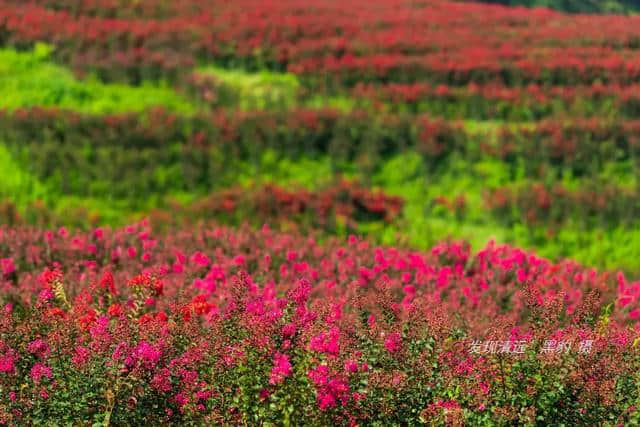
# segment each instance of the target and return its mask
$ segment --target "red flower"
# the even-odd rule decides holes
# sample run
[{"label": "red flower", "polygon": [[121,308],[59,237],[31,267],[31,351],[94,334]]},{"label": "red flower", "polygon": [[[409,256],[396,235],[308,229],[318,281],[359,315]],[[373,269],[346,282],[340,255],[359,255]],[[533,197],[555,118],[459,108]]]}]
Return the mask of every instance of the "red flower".
[{"label": "red flower", "polygon": [[117,303],[115,303],[110,306],[109,307],[107,312],[109,316],[114,317],[119,317],[123,314],[123,310],[121,305]]},{"label": "red flower", "polygon": [[117,291],[115,287],[115,284],[113,274],[110,272],[105,272],[100,280],[99,285],[99,287],[103,290],[107,291],[113,295],[117,295]]},{"label": "red flower", "polygon": [[141,274],[129,280],[128,285],[133,288],[137,288],[150,290],[154,295],[158,296],[162,295],[163,289],[163,282],[159,279],[153,276],[146,274]]}]

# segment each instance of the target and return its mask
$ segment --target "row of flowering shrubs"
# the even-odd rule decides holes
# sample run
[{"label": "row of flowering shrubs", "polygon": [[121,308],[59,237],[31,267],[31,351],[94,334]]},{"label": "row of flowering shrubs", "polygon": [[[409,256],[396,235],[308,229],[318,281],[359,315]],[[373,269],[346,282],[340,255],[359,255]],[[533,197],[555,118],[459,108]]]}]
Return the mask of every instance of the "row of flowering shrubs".
[{"label": "row of flowering shrubs", "polygon": [[[389,195],[380,190],[368,189],[357,182],[342,179],[317,190],[297,189],[288,190],[272,183],[258,185],[253,188],[235,187],[215,191],[207,196],[189,203],[183,203],[173,200],[167,200],[164,205],[151,211],[153,222],[164,228],[175,225],[210,219],[225,223],[238,224],[248,222],[255,224],[272,223],[300,226],[332,232],[357,229],[359,223],[373,221],[393,222],[401,215],[404,202],[400,197]],[[36,201],[27,205],[22,213],[12,201],[2,201],[0,205],[0,223],[9,225],[28,224],[48,225],[53,224],[96,224],[102,222],[99,212],[95,213],[81,207],[74,209],[66,209],[63,214],[57,213],[41,201]]]},{"label": "row of flowering shrubs", "polygon": [[491,244],[474,254],[462,243],[441,243],[427,253],[372,245],[355,237],[318,242],[313,235],[281,234],[268,230],[232,229],[210,225],[156,235],[146,221],[118,230],[96,229],[88,233],[0,227],[0,297],[3,313],[0,322],[0,422],[11,425],[59,422],[125,425],[145,423],[343,425],[380,424],[545,424],[588,425],[633,423],[638,421],[638,330],[640,283],[630,283],[622,274],[600,273],[565,260],[557,265],[516,248]]},{"label": "row of flowering shrubs", "polygon": [[404,202],[400,197],[388,195],[379,190],[371,190],[354,181],[348,181],[343,179],[331,186],[315,191],[302,189],[296,190],[288,190],[273,184],[267,184],[250,191],[243,188],[232,188],[215,193],[204,199],[187,206],[185,210],[188,217],[203,218],[218,218],[228,215],[238,218],[235,222],[249,219],[253,220],[258,219],[261,223],[286,219],[306,223],[316,228],[335,228],[336,222],[343,221],[348,228],[356,228],[358,221],[382,221],[391,222],[401,214]]},{"label": "row of flowering shrubs", "polygon": [[488,206],[498,218],[508,223],[523,223],[531,225],[538,225],[542,224],[558,227],[565,225],[569,220],[590,226],[612,227],[635,224],[640,214],[640,197],[636,188],[591,182],[582,186],[578,189],[567,188],[558,182],[550,186],[540,182],[535,182],[519,185],[497,188],[489,191],[486,196]]},{"label": "row of flowering shrubs", "polygon": [[367,0],[325,1],[310,8],[305,0],[264,1],[260,0],[211,1],[206,8],[194,1],[166,2],[148,1],[134,2],[120,10],[121,1],[31,1],[1,0],[0,5],[0,41],[21,47],[40,40],[55,44],[58,58],[80,70],[96,71],[107,79],[125,79],[138,82],[146,78],[174,78],[199,62],[210,61],[287,70],[312,77],[318,85],[351,85],[361,81],[412,82],[430,80],[452,84],[501,80],[505,83],[541,82],[568,85],[599,80],[626,83],[635,81],[640,74],[637,49],[640,44],[640,18],[619,16],[572,16],[546,10],[511,9],[499,6],[441,0],[410,4],[399,0],[385,0],[372,7]]},{"label": "row of flowering shrubs", "polygon": [[179,116],[159,109],[144,115],[130,114],[96,116],[53,110],[30,109],[0,113],[0,138],[38,178],[54,180],[63,193],[96,196],[105,194],[136,198],[143,194],[198,190],[208,190],[222,179],[235,160],[257,162],[268,148],[292,157],[328,155],[335,163],[356,161],[364,171],[375,169],[382,158],[409,149],[419,152],[428,163],[437,167],[445,157],[456,151],[469,161],[488,155],[525,168],[527,176],[538,177],[542,168],[561,167],[577,176],[598,173],[606,162],[630,160],[637,154],[640,121],[611,121],[597,118],[569,121],[547,120],[531,126],[498,126],[488,131],[468,132],[461,123],[421,116],[386,114],[379,115],[362,112],[341,113],[334,110],[298,110],[287,112],[230,113],[221,111],[190,116]]},{"label": "row of flowering shrubs", "polygon": [[[350,91],[354,98],[375,106],[382,104],[383,108],[416,113],[427,113],[450,118],[461,118],[523,120],[536,120],[556,116],[589,117],[622,115],[624,117],[636,118],[640,116],[640,85],[634,84],[626,86],[615,84],[605,85],[598,83],[591,85],[565,86],[548,86],[536,84],[531,84],[524,86],[508,86],[492,83],[481,85],[472,83],[466,86],[454,86],[419,83],[409,84],[394,83],[386,85],[368,84],[358,84]],[[200,97],[207,92],[206,86],[200,85]]]}]

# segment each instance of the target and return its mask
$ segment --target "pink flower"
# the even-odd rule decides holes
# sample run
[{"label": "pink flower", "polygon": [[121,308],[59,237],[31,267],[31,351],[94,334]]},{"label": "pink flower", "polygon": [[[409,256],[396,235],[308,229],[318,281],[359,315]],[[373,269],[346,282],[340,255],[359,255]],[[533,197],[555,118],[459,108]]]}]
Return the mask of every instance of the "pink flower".
[{"label": "pink flower", "polygon": [[41,363],[36,363],[31,369],[30,374],[31,378],[36,384],[40,383],[42,377],[47,377],[45,378],[52,379],[52,372],[51,368]]},{"label": "pink flower", "polygon": [[152,388],[158,391],[166,393],[170,391],[172,387],[170,379],[170,372],[168,368],[163,368],[155,374],[151,381]]},{"label": "pink flower", "polygon": [[129,258],[133,259],[136,258],[137,254],[137,251],[135,247],[131,246],[130,245],[127,249],[127,253],[129,257]]},{"label": "pink flower", "polygon": [[12,355],[8,354],[3,355],[5,356],[0,356],[0,373],[13,374],[15,373],[15,361]]},{"label": "pink flower", "polygon": [[371,314],[368,318],[367,322],[370,329],[374,327],[376,323],[376,319],[375,315]]},{"label": "pink flower", "polygon": [[328,375],[329,373],[327,365],[318,365],[317,367],[309,371],[308,376],[314,383],[318,386],[326,385],[328,381]]},{"label": "pink flower", "polygon": [[177,404],[180,409],[181,410],[188,402],[188,398],[184,392],[181,392],[174,396],[172,400],[176,404]]},{"label": "pink flower", "polygon": [[318,406],[321,410],[324,410],[332,408],[336,406],[336,401],[333,395],[327,392],[321,392],[323,393],[319,393],[317,398]]},{"label": "pink flower", "polygon": [[72,359],[72,362],[77,366],[81,366],[85,364],[86,364],[89,359],[90,354],[89,350],[85,347],[81,346],[77,346],[75,350],[75,354]]},{"label": "pink flower", "polygon": [[317,352],[322,353],[326,353],[333,356],[338,356],[340,349],[340,345],[339,340],[340,332],[337,327],[333,327],[329,332],[320,334],[311,338],[310,343],[310,349]]},{"label": "pink flower", "polygon": [[282,333],[283,337],[288,338],[292,337],[295,334],[296,330],[296,325],[293,323],[287,323],[282,329]]},{"label": "pink flower", "polygon": [[304,305],[307,301],[310,295],[311,291],[311,284],[306,280],[303,279],[298,282],[298,284],[293,290],[289,292],[289,298],[296,302],[297,305]]},{"label": "pink flower", "polygon": [[296,251],[288,251],[286,255],[287,262],[288,261],[295,261],[298,257],[298,255]]},{"label": "pink flower", "polygon": [[31,342],[30,342],[27,348],[28,352],[37,356],[41,358],[45,357],[49,352],[49,346],[43,339],[37,339]]},{"label": "pink flower", "polygon": [[192,262],[200,266],[205,267],[209,266],[211,262],[210,260],[204,253],[200,252],[197,252],[193,254],[192,258]]},{"label": "pink flower", "polygon": [[286,377],[291,374],[291,365],[288,356],[280,353],[275,353],[273,360],[274,366],[272,369],[269,382],[272,385],[277,385],[282,383]]},{"label": "pink flower", "polygon": [[44,289],[39,293],[38,300],[38,301],[43,303],[53,299],[55,296],[53,292],[49,289]]},{"label": "pink flower", "polygon": [[633,301],[633,297],[628,295],[624,295],[619,298],[619,305],[622,307],[624,307]]},{"label": "pink flower", "polygon": [[8,276],[15,272],[15,266],[13,262],[12,258],[6,258],[0,260],[0,266],[2,273],[6,276]]},{"label": "pink flower", "polygon": [[397,333],[392,333],[385,339],[384,344],[385,347],[390,353],[394,353],[400,350],[402,346],[402,339],[400,334],[396,332]]},{"label": "pink flower", "polygon": [[152,366],[159,361],[162,355],[161,351],[146,341],[142,341],[136,349],[136,355],[144,362],[147,367],[151,367]]},{"label": "pink flower", "polygon": [[98,240],[102,240],[104,236],[104,230],[101,228],[96,228],[93,233],[95,238]]},{"label": "pink flower", "polygon": [[445,401],[441,401],[436,404],[438,406],[444,409],[455,409],[460,408],[460,406],[458,402],[454,400],[449,400]]},{"label": "pink flower", "polygon": [[[184,267],[183,264],[178,263],[174,263],[172,267],[172,270],[174,274],[180,274],[184,271]],[[201,279],[197,279],[195,280],[199,280]]]},{"label": "pink flower", "polygon": [[358,372],[358,363],[352,360],[347,360],[344,367],[346,372],[350,373],[354,373]]}]

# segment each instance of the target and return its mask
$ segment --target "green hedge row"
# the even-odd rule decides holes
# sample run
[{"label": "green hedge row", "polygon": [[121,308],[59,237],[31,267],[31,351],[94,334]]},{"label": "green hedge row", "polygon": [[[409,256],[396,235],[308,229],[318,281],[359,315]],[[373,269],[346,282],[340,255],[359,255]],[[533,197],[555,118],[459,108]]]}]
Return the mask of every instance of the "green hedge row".
[{"label": "green hedge row", "polygon": [[494,126],[473,130],[462,123],[411,115],[372,115],[362,112],[341,113],[331,110],[307,110],[234,114],[219,112],[186,117],[160,110],[150,111],[144,115],[132,114],[96,116],[54,110],[32,109],[0,113],[0,141],[7,145],[13,155],[33,176],[51,183],[63,194],[97,197],[133,198],[176,191],[208,191],[223,183],[225,174],[233,168],[236,160],[258,164],[265,150],[270,149],[294,158],[301,156],[312,158],[329,155],[337,170],[343,165],[355,165],[360,171],[373,172],[389,156],[410,149],[421,154],[431,171],[442,166],[444,160],[454,152],[470,162],[490,156],[508,162],[515,178],[570,174],[576,177],[596,175],[608,164],[618,162],[634,163],[638,153],[640,122],[609,122],[594,120],[565,123],[548,121],[529,126]]}]

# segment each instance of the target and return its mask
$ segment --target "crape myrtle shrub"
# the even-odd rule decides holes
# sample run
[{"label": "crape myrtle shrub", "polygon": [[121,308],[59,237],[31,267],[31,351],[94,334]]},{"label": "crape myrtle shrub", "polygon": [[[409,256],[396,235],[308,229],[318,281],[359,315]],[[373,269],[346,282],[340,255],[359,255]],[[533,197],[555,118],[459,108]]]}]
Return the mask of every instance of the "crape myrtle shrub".
[{"label": "crape myrtle shrub", "polygon": [[389,114],[377,115],[359,111],[344,114],[334,110],[298,110],[287,112],[230,113],[221,111],[190,116],[180,116],[161,110],[153,110],[144,115],[126,114],[103,116],[85,115],[66,111],[39,109],[22,109],[0,114],[0,137],[15,155],[36,177],[54,181],[63,193],[82,195],[109,195],[134,199],[143,194],[165,193],[171,190],[210,190],[212,186],[223,181],[225,172],[238,160],[258,164],[266,148],[285,155],[314,157],[328,155],[337,167],[348,162],[354,162],[365,171],[376,170],[382,158],[410,149],[417,151],[432,168],[442,167],[445,158],[455,152],[470,161],[488,156],[503,160],[515,171],[523,168],[525,176],[536,177],[548,170],[568,172],[575,176],[588,176],[600,172],[604,164],[613,161],[633,161],[637,155],[640,121],[612,121],[594,118],[563,121],[547,120],[527,126],[498,126],[489,131],[468,132],[461,123],[424,116]]},{"label": "crape myrtle shrub", "polygon": [[380,221],[391,222],[401,215],[404,202],[401,197],[388,195],[379,190],[372,190],[362,186],[358,182],[341,179],[332,185],[315,191],[303,189],[290,191],[274,184],[266,184],[251,191],[237,187],[219,191],[203,199],[186,206],[181,210],[179,206],[172,211],[186,214],[186,218],[202,218],[217,219],[228,217],[238,224],[250,213],[250,218],[256,218],[263,223],[268,222],[293,221],[316,228],[335,230],[341,221],[346,228],[355,229],[359,221]]},{"label": "crape myrtle shrub", "polygon": [[[475,254],[462,243],[443,243],[424,253],[374,246],[355,237],[318,242],[313,236],[206,226],[156,236],[145,221],[120,230],[96,229],[86,233],[1,227],[0,250],[3,315],[0,321],[0,420],[6,424],[30,424],[54,420],[121,424],[154,423],[230,424],[279,423],[322,425],[418,423],[439,424],[543,424],[548,422],[587,425],[637,422],[638,377],[637,326],[640,283],[629,283],[622,274],[600,273],[568,261],[555,264],[515,248],[491,244]],[[477,353],[469,350],[475,339],[527,343],[524,353]],[[541,352],[548,339],[569,341],[592,340],[591,352]]]},{"label": "crape myrtle shrub", "polygon": [[[636,119],[640,114],[640,84],[627,85],[594,83],[593,85],[557,86],[534,84],[523,86],[507,86],[503,84],[491,83],[481,85],[472,83],[466,86],[451,86],[443,84],[417,83],[411,84],[392,83],[383,85],[377,84],[357,84],[350,93],[361,102],[369,102],[372,106],[399,112],[428,113],[449,118],[501,119],[512,120],[537,120],[567,114],[573,117],[623,116]],[[211,95],[212,91],[201,84],[200,96],[207,94]]]},{"label": "crape myrtle shrub", "polygon": [[[185,203],[169,197],[164,206],[153,209],[150,214],[155,223],[165,228],[210,219],[229,224],[240,224],[250,220],[253,225],[259,226],[264,223],[308,229],[319,229],[329,232],[356,230],[360,223],[374,221],[392,222],[401,216],[404,202],[401,197],[389,195],[378,189],[369,189],[352,180],[340,179],[317,190],[308,190],[303,188],[288,190],[272,183],[257,185],[252,188],[234,187],[215,191],[204,197]],[[81,225],[101,223],[100,212],[91,212],[82,207],[75,209],[66,209],[63,214],[55,213],[42,201],[37,200],[28,204],[22,215],[14,203],[8,200],[0,203],[0,223],[8,225],[35,224],[47,226],[53,224],[76,224]]]},{"label": "crape myrtle shrub", "polygon": [[487,204],[497,217],[508,224],[523,223],[530,225],[548,225],[557,230],[571,221],[587,226],[616,227],[621,225],[630,226],[636,222],[640,213],[638,189],[591,181],[582,185],[581,189],[570,189],[557,182],[551,185],[540,182],[531,182],[489,190],[486,195]]},{"label": "crape myrtle shrub", "polygon": [[149,78],[177,78],[186,70],[200,62],[216,62],[227,65],[286,70],[309,77],[308,84],[317,87],[349,86],[359,82],[388,82],[409,83],[429,80],[453,85],[497,81],[512,85],[532,82],[569,85],[594,81],[632,83],[640,74],[640,61],[637,54],[640,37],[640,17],[610,16],[573,16],[547,10],[514,9],[498,6],[437,0],[422,2],[388,0],[374,3],[364,0],[310,2],[306,0],[240,0],[232,2],[218,0],[207,2],[206,8],[194,1],[166,2],[149,1],[133,2],[121,8],[122,1],[29,1],[3,0],[0,4],[0,40],[20,48],[42,40],[55,44],[57,57],[80,71],[95,71],[104,78],[137,82]]}]

